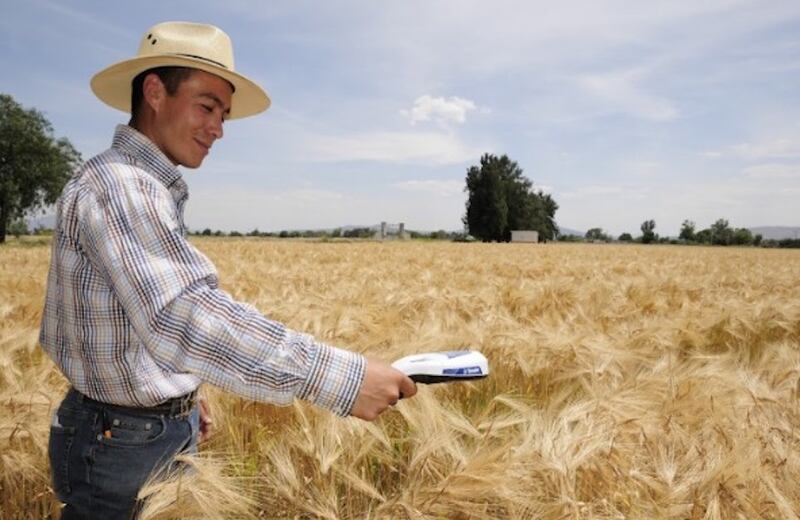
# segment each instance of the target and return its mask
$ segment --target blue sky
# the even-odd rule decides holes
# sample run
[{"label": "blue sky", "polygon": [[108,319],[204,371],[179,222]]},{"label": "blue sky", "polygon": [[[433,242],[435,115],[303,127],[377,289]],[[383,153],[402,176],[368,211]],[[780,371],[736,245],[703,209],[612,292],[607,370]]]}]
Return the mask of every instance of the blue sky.
[{"label": "blue sky", "polygon": [[350,2],[143,1],[135,2],[0,0],[0,90],[47,114],[59,136],[67,136],[87,158],[107,148],[114,125],[128,118],[95,99],[89,88],[89,77],[106,66],[134,55],[143,32],[159,21],[184,20],[217,24],[233,38],[237,70],[260,82],[272,96],[273,108],[257,117],[226,123],[225,134],[200,169],[183,172],[192,190],[186,216],[191,228],[278,230],[333,227],[341,225],[404,221],[410,229],[460,229],[465,197],[463,190],[466,169],[484,153],[509,154],[536,185],[552,193],[559,204],[558,224],[571,228],[601,227],[612,233],[638,232],[641,221],[655,218],[660,234],[676,234],[684,218],[705,227],[723,216],[734,226],[800,225],[796,201],[800,199],[800,2],[731,0],[624,2],[610,0],[491,2],[464,1]]}]

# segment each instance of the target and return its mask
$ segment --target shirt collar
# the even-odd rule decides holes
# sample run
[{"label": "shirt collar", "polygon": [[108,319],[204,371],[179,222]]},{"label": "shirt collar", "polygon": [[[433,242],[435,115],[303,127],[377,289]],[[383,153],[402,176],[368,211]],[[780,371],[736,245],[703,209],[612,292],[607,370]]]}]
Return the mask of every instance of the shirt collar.
[{"label": "shirt collar", "polygon": [[116,129],[112,143],[113,148],[132,157],[144,167],[147,171],[168,188],[183,177],[177,168],[156,145],[143,134],[130,126],[119,124]]}]

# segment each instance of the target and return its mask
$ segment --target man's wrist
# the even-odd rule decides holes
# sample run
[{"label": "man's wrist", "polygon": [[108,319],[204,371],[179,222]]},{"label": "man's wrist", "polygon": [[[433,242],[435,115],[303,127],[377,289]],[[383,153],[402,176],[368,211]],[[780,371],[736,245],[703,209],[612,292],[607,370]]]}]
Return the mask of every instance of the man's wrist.
[{"label": "man's wrist", "polygon": [[308,375],[297,394],[299,398],[326,409],[339,416],[349,416],[362,385],[366,368],[366,359],[360,354],[314,341],[314,355]]}]

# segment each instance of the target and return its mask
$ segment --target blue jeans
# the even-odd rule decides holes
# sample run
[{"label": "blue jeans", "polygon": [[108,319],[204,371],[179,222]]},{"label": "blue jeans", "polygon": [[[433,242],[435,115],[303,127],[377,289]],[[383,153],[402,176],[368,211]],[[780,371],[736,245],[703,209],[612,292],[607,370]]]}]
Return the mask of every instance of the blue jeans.
[{"label": "blue jeans", "polygon": [[62,520],[99,518],[106,519],[134,519],[141,505],[137,500],[137,494],[149,477],[160,472],[181,469],[173,458],[183,452],[196,452],[199,418],[197,406],[182,413],[151,413],[146,410],[125,409],[88,401],[76,391],[70,389],[54,416],[50,431],[49,450],[53,488],[60,501],[66,504],[62,512]]}]

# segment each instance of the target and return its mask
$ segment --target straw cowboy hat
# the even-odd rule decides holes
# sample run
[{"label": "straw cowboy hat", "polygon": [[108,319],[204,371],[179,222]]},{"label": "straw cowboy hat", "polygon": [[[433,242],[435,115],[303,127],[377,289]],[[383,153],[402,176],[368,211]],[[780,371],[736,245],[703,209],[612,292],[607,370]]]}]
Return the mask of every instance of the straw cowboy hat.
[{"label": "straw cowboy hat", "polygon": [[91,81],[91,88],[98,98],[112,107],[130,113],[132,81],[139,73],[156,67],[177,66],[199,69],[218,76],[231,83],[235,90],[232,96],[230,119],[241,118],[262,112],[270,106],[270,99],[265,90],[256,83],[235,71],[232,43],[228,35],[213,25],[184,22],[164,22],[151,27],[143,37],[136,57],[112,65],[96,74]]}]

